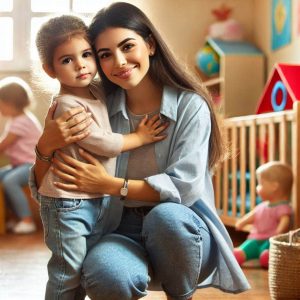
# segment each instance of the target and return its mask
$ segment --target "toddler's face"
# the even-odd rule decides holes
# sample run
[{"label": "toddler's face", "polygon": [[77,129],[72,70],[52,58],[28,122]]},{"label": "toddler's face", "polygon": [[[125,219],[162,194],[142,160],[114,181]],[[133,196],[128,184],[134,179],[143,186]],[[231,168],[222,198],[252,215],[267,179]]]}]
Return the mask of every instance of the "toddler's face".
[{"label": "toddler's face", "polygon": [[272,181],[265,179],[260,176],[258,176],[257,181],[256,191],[258,195],[259,196],[260,196],[263,201],[270,200],[274,197],[274,193],[276,192],[276,188],[277,184]]},{"label": "toddler's face", "polygon": [[13,105],[10,104],[0,100],[0,114],[5,117],[9,117],[15,115],[16,111],[16,110]]},{"label": "toddler's face", "polygon": [[53,64],[54,74],[53,74],[60,82],[62,86],[72,87],[74,89],[78,88],[87,87],[91,82],[96,75],[97,71],[96,61],[90,44],[82,37],[78,36],[66,41],[57,47],[54,52]]}]

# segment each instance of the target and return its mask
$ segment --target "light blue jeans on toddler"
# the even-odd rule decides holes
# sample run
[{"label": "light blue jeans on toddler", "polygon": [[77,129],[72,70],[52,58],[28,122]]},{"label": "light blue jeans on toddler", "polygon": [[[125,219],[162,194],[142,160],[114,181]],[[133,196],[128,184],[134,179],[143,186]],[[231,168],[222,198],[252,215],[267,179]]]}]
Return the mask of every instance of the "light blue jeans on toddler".
[{"label": "light blue jeans on toddler", "polygon": [[109,197],[93,199],[60,199],[43,196],[39,194],[38,199],[40,203],[41,216],[44,229],[44,234],[45,242],[52,253],[51,257],[48,263],[48,279],[45,297],[46,300],[72,300],[77,299],[77,293],[80,288],[80,284],[82,265],[88,250],[101,239],[104,233],[105,212],[109,203]]},{"label": "light blue jeans on toddler", "polygon": [[[191,209],[183,205],[170,202],[158,204],[145,215],[139,215],[138,210],[124,208],[121,222],[117,230],[112,234],[105,235],[89,252],[85,260],[83,268],[83,280],[88,296],[94,300],[132,300],[144,297],[150,280],[149,275],[153,274],[156,281],[160,283],[163,289],[172,299],[185,300],[190,298],[195,291],[198,284],[206,279],[215,269],[217,248],[216,244],[205,222]],[[152,272],[148,272],[150,264]]]},{"label": "light blue jeans on toddler", "polygon": [[9,165],[4,167],[0,168],[0,181],[2,185],[5,197],[5,200],[8,206],[16,215],[20,219],[27,217],[32,216],[32,215],[27,198],[23,190],[24,186],[28,185],[29,175],[30,169],[33,165],[30,163],[27,163],[14,167]]}]

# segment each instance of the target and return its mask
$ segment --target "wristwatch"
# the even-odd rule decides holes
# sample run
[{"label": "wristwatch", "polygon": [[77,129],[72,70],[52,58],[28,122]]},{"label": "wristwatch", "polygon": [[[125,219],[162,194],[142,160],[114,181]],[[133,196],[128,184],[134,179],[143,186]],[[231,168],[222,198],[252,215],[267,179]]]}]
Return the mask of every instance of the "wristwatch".
[{"label": "wristwatch", "polygon": [[123,200],[121,201],[125,200],[126,197],[128,193],[128,179],[126,178],[125,177],[124,182],[122,188],[120,190],[120,194],[121,196],[120,200]]}]

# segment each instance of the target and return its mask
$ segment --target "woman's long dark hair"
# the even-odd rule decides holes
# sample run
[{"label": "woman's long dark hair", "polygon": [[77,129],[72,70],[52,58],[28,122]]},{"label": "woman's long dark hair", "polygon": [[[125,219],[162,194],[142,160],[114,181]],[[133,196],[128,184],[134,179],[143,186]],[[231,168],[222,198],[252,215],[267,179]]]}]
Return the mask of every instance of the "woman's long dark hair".
[{"label": "woman's long dark hair", "polygon": [[[159,85],[164,86],[166,85],[177,89],[194,92],[202,96],[207,103],[211,113],[211,118],[212,132],[210,137],[209,154],[209,167],[213,168],[218,161],[223,157],[224,145],[222,141],[220,131],[213,108],[211,98],[208,92],[201,84],[199,80],[192,73],[187,71],[186,68],[179,64],[160,35],[146,15],[138,8],[131,4],[123,2],[116,2],[107,7],[102,9],[95,15],[89,28],[91,42],[94,44],[97,37],[104,31],[109,28],[124,28],[129,29],[137,33],[146,41],[153,39],[155,43],[155,54],[150,57],[150,62],[149,75],[152,80]],[[108,95],[120,88],[109,80],[104,74],[98,60],[98,70],[102,81],[105,94]]]}]

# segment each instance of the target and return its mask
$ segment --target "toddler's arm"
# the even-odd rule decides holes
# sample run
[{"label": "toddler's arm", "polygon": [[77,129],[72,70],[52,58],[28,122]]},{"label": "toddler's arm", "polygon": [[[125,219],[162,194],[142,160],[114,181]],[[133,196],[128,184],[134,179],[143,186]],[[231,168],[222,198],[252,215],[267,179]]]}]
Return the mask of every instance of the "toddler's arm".
[{"label": "toddler's arm", "polygon": [[123,145],[122,152],[134,149],[147,144],[160,141],[166,138],[166,135],[158,135],[162,132],[168,127],[168,123],[162,123],[160,119],[158,114],[149,119],[147,115],[142,119],[137,128],[135,132],[130,134],[124,135]]},{"label": "toddler's arm", "polygon": [[252,211],[251,211],[238,220],[235,225],[235,229],[238,230],[242,230],[246,225],[251,224],[254,222],[254,217],[255,213],[253,209]]},{"label": "toddler's arm", "polygon": [[7,148],[8,147],[14,143],[18,138],[18,136],[16,134],[12,133],[8,133],[0,142],[0,153],[4,152]]},{"label": "toddler's arm", "polygon": [[290,222],[290,216],[288,215],[284,215],[280,217],[280,220],[278,225],[276,229],[276,234],[280,234],[285,233],[289,230]]}]

